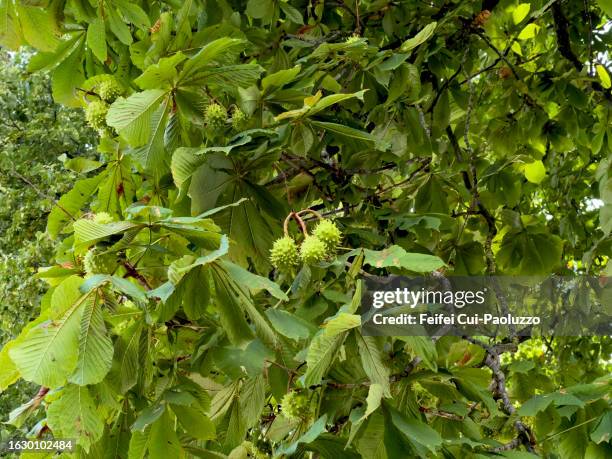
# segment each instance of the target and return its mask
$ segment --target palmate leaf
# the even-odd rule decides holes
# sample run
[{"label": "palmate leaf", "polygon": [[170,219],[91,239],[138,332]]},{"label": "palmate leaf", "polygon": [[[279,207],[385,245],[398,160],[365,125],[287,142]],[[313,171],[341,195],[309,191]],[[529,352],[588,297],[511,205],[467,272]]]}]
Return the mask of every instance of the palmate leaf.
[{"label": "palmate leaf", "polygon": [[246,265],[250,257],[257,269],[263,272],[269,265],[268,255],[275,235],[280,233],[280,225],[277,221],[262,215],[264,211],[280,220],[283,207],[274,196],[262,187],[250,182],[234,168],[241,166],[225,156],[213,156],[194,175],[191,181],[189,193],[192,198],[192,213],[200,213],[215,207],[234,203],[244,196],[250,196],[252,199],[238,206],[229,208],[215,219],[225,233],[235,242],[239,241],[240,245],[234,243],[230,245],[230,258],[238,264]]},{"label": "palmate leaf", "polygon": [[47,422],[56,437],[70,438],[74,439],[85,451],[89,451],[91,445],[97,441],[103,434],[104,426],[103,421],[98,412],[88,388],[70,384],[63,388],[60,397],[49,406],[47,413]]},{"label": "palmate leaf", "polygon": [[107,332],[102,313],[102,307],[103,303],[99,295],[99,290],[96,290],[93,294],[88,297],[84,304],[81,320],[78,351],[78,358],[75,371],[69,379],[70,382],[80,385],[87,385],[96,384],[102,381],[111,368],[113,357],[113,347],[112,342]]},{"label": "palmate leaf", "polygon": [[164,98],[168,97],[168,92],[160,89],[151,89],[134,94],[127,98],[120,97],[109,109],[106,119],[109,126],[114,127],[133,147],[137,147],[147,144],[151,136],[153,115],[163,102]]}]

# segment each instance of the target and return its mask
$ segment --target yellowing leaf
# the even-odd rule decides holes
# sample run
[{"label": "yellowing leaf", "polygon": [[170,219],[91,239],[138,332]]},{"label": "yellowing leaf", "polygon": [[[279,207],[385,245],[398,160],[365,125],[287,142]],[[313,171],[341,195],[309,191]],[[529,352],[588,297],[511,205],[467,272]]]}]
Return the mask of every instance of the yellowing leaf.
[{"label": "yellowing leaf", "polygon": [[521,3],[514,9],[512,13],[514,24],[518,24],[526,17],[530,10],[530,6],[532,6],[528,3]]},{"label": "yellowing leaf", "polygon": [[597,73],[601,82],[602,86],[607,89],[611,87],[612,85],[610,74],[609,75],[608,71],[605,66],[601,65],[597,65],[596,68]]},{"label": "yellowing leaf", "polygon": [[545,178],[546,174],[546,169],[542,161],[538,160],[531,163],[525,165],[524,172],[525,176],[529,182],[533,183],[538,184]]},{"label": "yellowing leaf", "polygon": [[536,34],[539,30],[541,28],[537,25],[532,23],[526,26],[523,29],[519,34],[517,38],[521,40],[525,40],[529,39],[534,38]]},{"label": "yellowing leaf", "polygon": [[322,92],[318,91],[315,95],[307,97],[304,100],[304,106],[311,107],[317,103],[321,98],[322,96]]}]

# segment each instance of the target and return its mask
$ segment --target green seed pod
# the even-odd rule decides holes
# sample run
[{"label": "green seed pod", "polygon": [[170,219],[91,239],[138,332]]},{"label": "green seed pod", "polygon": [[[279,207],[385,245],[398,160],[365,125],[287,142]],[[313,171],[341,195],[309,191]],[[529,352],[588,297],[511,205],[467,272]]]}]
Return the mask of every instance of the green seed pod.
[{"label": "green seed pod", "polygon": [[270,253],[270,261],[274,267],[280,270],[289,270],[299,263],[299,259],[297,246],[293,238],[289,236],[284,236],[284,237],[277,239],[274,243]]},{"label": "green seed pod", "polygon": [[300,394],[294,391],[290,391],[281,399],[281,411],[287,419],[294,421],[304,420],[308,418],[310,414],[310,404],[307,396],[303,394]]},{"label": "green seed pod", "polygon": [[309,264],[314,264],[324,260],[327,254],[327,250],[324,242],[315,236],[306,236],[300,248],[300,257],[304,263]]},{"label": "green seed pod", "polygon": [[98,252],[94,247],[85,254],[83,261],[83,265],[87,275],[102,274],[113,274],[117,267],[117,260],[114,254],[107,254]]},{"label": "green seed pod", "polygon": [[232,112],[232,127],[234,130],[239,131],[243,129],[247,121],[247,117],[245,113],[240,109],[239,108],[235,108]]},{"label": "green seed pod", "polygon": [[95,215],[93,219],[94,222],[100,224],[108,224],[113,222],[113,219],[111,215],[106,212],[100,212],[96,214]]},{"label": "green seed pod", "polygon": [[217,128],[224,127],[226,123],[227,119],[227,110],[222,106],[216,103],[212,103],[206,107],[204,117],[205,122],[209,128]]},{"label": "green seed pod", "polygon": [[124,90],[118,82],[113,79],[104,81],[100,84],[97,91],[100,98],[106,102],[111,103],[118,97],[123,94]]},{"label": "green seed pod", "polygon": [[99,131],[106,128],[106,115],[110,106],[106,102],[99,100],[97,100],[90,103],[87,107],[85,112],[85,116],[87,121],[91,127]]},{"label": "green seed pod", "polygon": [[341,232],[333,221],[327,219],[323,219],[318,223],[313,232],[313,235],[320,239],[325,245],[326,249],[328,253],[333,254],[336,252],[337,248],[341,241],[342,236]]}]

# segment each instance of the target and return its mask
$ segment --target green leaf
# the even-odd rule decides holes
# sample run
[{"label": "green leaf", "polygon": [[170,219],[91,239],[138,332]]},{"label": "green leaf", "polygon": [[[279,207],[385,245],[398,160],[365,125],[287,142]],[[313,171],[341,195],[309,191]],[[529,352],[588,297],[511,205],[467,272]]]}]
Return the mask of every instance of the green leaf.
[{"label": "green leaf", "polygon": [[117,5],[120,12],[126,18],[128,22],[134,24],[140,29],[145,30],[151,27],[150,19],[142,8],[136,4],[128,1],[122,0],[115,0],[115,4]]},{"label": "green leaf", "polygon": [[602,415],[600,419],[597,423],[594,430],[591,433],[590,437],[595,443],[599,444],[603,442],[609,442],[612,434],[612,412],[609,411]]},{"label": "green leaf", "polygon": [[396,267],[405,269],[416,272],[432,272],[444,266],[444,262],[439,258],[432,255],[417,253],[411,253],[407,252],[396,244],[381,251],[376,251],[368,249],[363,249],[365,254],[364,265],[370,265],[376,268]]},{"label": "green leaf", "polygon": [[434,343],[428,336],[400,336],[399,339],[405,342],[415,356],[421,358],[425,366],[433,371],[437,371],[437,362],[438,354]]},{"label": "green leaf", "polygon": [[216,300],[215,305],[219,313],[219,320],[233,345],[240,346],[253,339],[253,335],[246,321],[244,311],[241,302],[243,301],[232,282],[227,278],[227,274],[217,268],[211,271],[215,287]]},{"label": "green leaf", "polygon": [[309,116],[320,112],[328,107],[341,102],[348,99],[357,98],[363,101],[363,95],[368,90],[363,90],[350,94],[335,94],[328,96],[322,98],[315,103],[307,112]]},{"label": "green leaf", "polygon": [[91,22],[87,30],[87,45],[95,56],[103,63],[107,60],[107,56],[106,33],[104,20],[97,18]]},{"label": "green leaf", "polygon": [[141,333],[144,325],[142,321],[138,320],[123,331],[115,343],[114,358],[112,364],[111,376],[117,383],[120,393],[124,394],[136,384],[138,380],[139,370],[139,349]]},{"label": "green leaf", "polygon": [[0,394],[13,384],[18,381],[21,376],[20,373],[14,363],[11,359],[8,351],[15,345],[15,341],[10,341],[4,345],[0,351]]},{"label": "green leaf", "polygon": [[542,161],[536,160],[535,162],[529,163],[524,166],[524,172],[525,176],[529,182],[533,183],[538,184],[542,182],[546,176],[546,169]]},{"label": "green leaf", "polygon": [[145,227],[141,225],[131,222],[125,221],[115,222],[104,224],[97,223],[93,220],[85,219],[80,219],[75,222],[73,226],[75,234],[75,240],[74,244],[76,249],[82,249],[87,248],[104,239],[114,235],[120,234],[132,229]]},{"label": "green leaf", "polygon": [[78,358],[76,368],[74,373],[69,379],[70,382],[83,386],[96,384],[102,381],[111,368],[113,357],[113,344],[107,332],[102,313],[102,307],[103,303],[96,292],[88,297],[84,304],[81,320],[78,350]]},{"label": "green leaf", "polygon": [[531,7],[531,4],[527,3],[520,3],[513,9],[512,13],[513,21],[515,25],[518,24],[523,21],[529,12]]},{"label": "green leaf", "polygon": [[393,408],[387,406],[387,408],[390,413],[392,422],[399,431],[413,444],[423,445],[433,453],[441,446],[443,441],[442,438],[438,432],[424,423],[415,419],[409,419]]},{"label": "green leaf", "polygon": [[162,58],[155,64],[148,66],[142,74],[133,81],[142,89],[155,89],[171,85],[178,75],[176,67],[187,58],[183,53],[179,52],[171,56]]},{"label": "green leaf", "polygon": [[313,442],[317,438],[324,432],[326,431],[327,414],[323,414],[315,423],[313,423],[309,430],[291,444],[281,446],[276,452],[277,455],[285,455],[289,456],[293,454],[296,450],[299,445],[303,443],[307,444]]},{"label": "green leaf", "polygon": [[227,37],[223,37],[212,41],[204,46],[198,53],[186,62],[179,76],[179,82],[184,82],[189,84],[193,84],[196,78],[200,78],[199,74],[213,64],[226,61],[229,57],[236,55],[246,46],[243,40]]},{"label": "green leaf", "polygon": [[49,215],[47,225],[47,230],[51,237],[57,237],[60,232],[66,229],[66,226],[79,215],[80,211],[85,205],[96,190],[99,184],[104,177],[104,173],[94,177],[80,180],[75,183],[74,188],[67,193],[63,195],[57,203],[52,209]]},{"label": "green leaf", "polygon": [[520,40],[527,40],[535,37],[540,28],[541,27],[534,23],[530,23],[525,26],[522,30],[517,37]]},{"label": "green leaf", "polygon": [[65,313],[57,320],[49,320],[40,324],[28,331],[23,340],[9,351],[11,357],[24,379],[52,388],[56,388],[64,384],[68,378],[73,372],[77,363],[80,327],[80,318],[84,303],[88,299],[88,295],[84,295],[67,309]]},{"label": "green leaf", "polygon": [[206,415],[196,408],[186,406],[172,405],[172,409],[176,415],[178,420],[181,425],[189,435],[199,440],[210,440],[215,439],[216,435],[215,431],[215,427],[211,420]]},{"label": "green leaf", "polygon": [[133,154],[137,161],[142,165],[145,170],[161,174],[167,167],[168,155],[164,143],[164,134],[170,109],[170,99],[166,98],[159,107],[155,110],[150,119],[150,132],[149,137],[144,145],[134,150]]},{"label": "green leaf", "polygon": [[381,346],[381,341],[377,337],[371,336],[364,336],[359,333],[355,333],[356,338],[362,365],[368,377],[373,384],[379,384],[382,388],[384,397],[391,397],[389,381],[390,372],[384,361],[383,352]]},{"label": "green leaf", "polygon": [[304,384],[306,387],[319,384],[331,366],[334,360],[337,356],[337,350],[344,341],[346,337],[346,332],[333,336],[328,336],[322,330],[314,336],[308,349],[308,353],[306,358],[307,370],[304,376]]},{"label": "green leaf", "polygon": [[287,337],[295,340],[308,339],[317,330],[314,326],[297,316],[287,311],[279,309],[268,309],[264,312],[272,324],[272,325],[278,332]]},{"label": "green leaf", "polygon": [[374,136],[367,132],[346,126],[335,123],[318,121],[310,121],[309,123],[314,126],[344,137],[356,139],[361,141],[374,143],[378,140]]},{"label": "green leaf", "polygon": [[167,92],[160,89],[151,89],[134,94],[127,98],[120,98],[111,106],[106,118],[108,126],[113,127],[135,147],[147,144],[151,136],[153,115],[167,96]]},{"label": "green leaf", "polygon": [[94,443],[102,436],[104,428],[104,424],[102,419],[97,410],[88,388],[75,385],[69,385],[64,387],[59,398],[51,403],[47,411],[47,422],[56,437],[69,438],[75,439],[78,444],[87,452]]},{"label": "green leaf", "polygon": [[370,385],[366,399],[367,407],[364,414],[360,419],[360,421],[366,418],[376,411],[381,405],[382,399],[385,393],[385,387],[380,384],[375,383]]},{"label": "green leaf", "polygon": [[302,14],[299,10],[287,3],[280,2],[279,5],[281,9],[285,14],[287,19],[288,19],[294,23],[299,25],[303,25],[304,23],[303,19]]},{"label": "green leaf", "polygon": [[273,0],[248,0],[247,4],[246,13],[253,18],[258,19],[264,19],[270,20],[274,13],[274,4]]},{"label": "green leaf", "polygon": [[596,66],[596,71],[599,78],[603,87],[607,89],[611,88],[612,87],[612,83],[609,72],[608,71],[606,67],[600,64]]},{"label": "green leaf", "polygon": [[437,26],[437,22],[432,22],[426,26],[421,30],[412,38],[407,40],[402,44],[400,48],[400,52],[405,53],[415,48],[423,43],[429,39],[433,34]]},{"label": "green leaf", "polygon": [[53,51],[59,44],[59,32],[53,16],[52,11],[36,7],[24,6],[18,3],[16,8],[23,35],[28,43],[35,48],[45,51]]},{"label": "green leaf", "polygon": [[361,316],[357,314],[349,314],[345,312],[340,312],[328,320],[322,325],[324,329],[324,333],[328,336],[334,336],[342,332],[361,326]]},{"label": "green leaf", "polygon": [[174,427],[174,421],[171,417],[169,411],[165,410],[160,418],[152,424],[150,432],[150,441],[148,450],[150,459],[164,459],[185,457]]},{"label": "green leaf", "polygon": [[265,277],[254,274],[236,264],[226,261],[222,261],[221,264],[234,280],[237,284],[248,286],[249,290],[254,294],[262,290],[265,290],[277,299],[284,301],[288,301],[289,299],[281,289],[279,285]]},{"label": "green leaf", "polygon": [[301,70],[301,65],[297,65],[289,69],[281,70],[274,73],[270,74],[263,78],[261,82],[261,86],[264,91],[270,90],[275,88],[279,88],[290,82],[294,81],[297,76]]},{"label": "green leaf", "polygon": [[108,23],[110,28],[113,33],[123,44],[128,45],[132,44],[133,40],[131,32],[129,27],[123,20],[119,15],[117,11],[113,6],[114,5],[109,5],[109,7],[104,9],[106,10]]},{"label": "green leaf", "polygon": [[610,0],[597,0],[597,4],[601,9],[608,17],[608,18],[612,18],[612,1]]}]

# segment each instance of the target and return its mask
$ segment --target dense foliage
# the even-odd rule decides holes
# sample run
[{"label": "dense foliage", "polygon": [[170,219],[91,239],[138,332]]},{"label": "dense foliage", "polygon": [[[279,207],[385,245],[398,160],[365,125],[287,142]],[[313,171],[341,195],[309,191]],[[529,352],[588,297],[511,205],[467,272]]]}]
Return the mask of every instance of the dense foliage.
[{"label": "dense foliage", "polygon": [[[0,206],[0,321],[0,345],[18,334],[24,324],[37,316],[40,298],[46,289],[43,281],[34,277],[37,267],[44,266],[52,261],[55,244],[53,240],[45,235],[46,217],[53,205],[53,201],[69,190],[77,175],[71,173],[60,160],[93,153],[93,132],[87,128],[83,116],[78,110],[61,107],[52,102],[50,81],[42,74],[28,75],[26,67],[28,55],[1,53],[0,58]],[[31,396],[36,389],[21,386],[0,396],[0,413],[7,413]]]},{"label": "dense foliage", "polygon": [[362,335],[358,310],[363,277],[391,273],[604,275],[612,243],[612,100],[609,64],[611,5],[609,1],[404,1],[308,2],[292,0],[149,2],[106,1],[26,2],[7,0],[0,3],[2,43],[13,48],[26,44],[40,50],[28,64],[31,71],[49,70],[55,101],[84,109],[88,122],[102,136],[98,149],[103,166],[85,161],[78,180],[50,211],[46,232],[55,239],[55,264],[37,274],[50,284],[38,317],[0,352],[0,389],[22,378],[43,386],[21,414],[43,414],[32,435],[77,438],[82,457],[366,457],[610,457],[610,341],[607,337],[542,340],[502,336],[488,340],[444,336],[435,341],[417,337],[377,338]]}]

